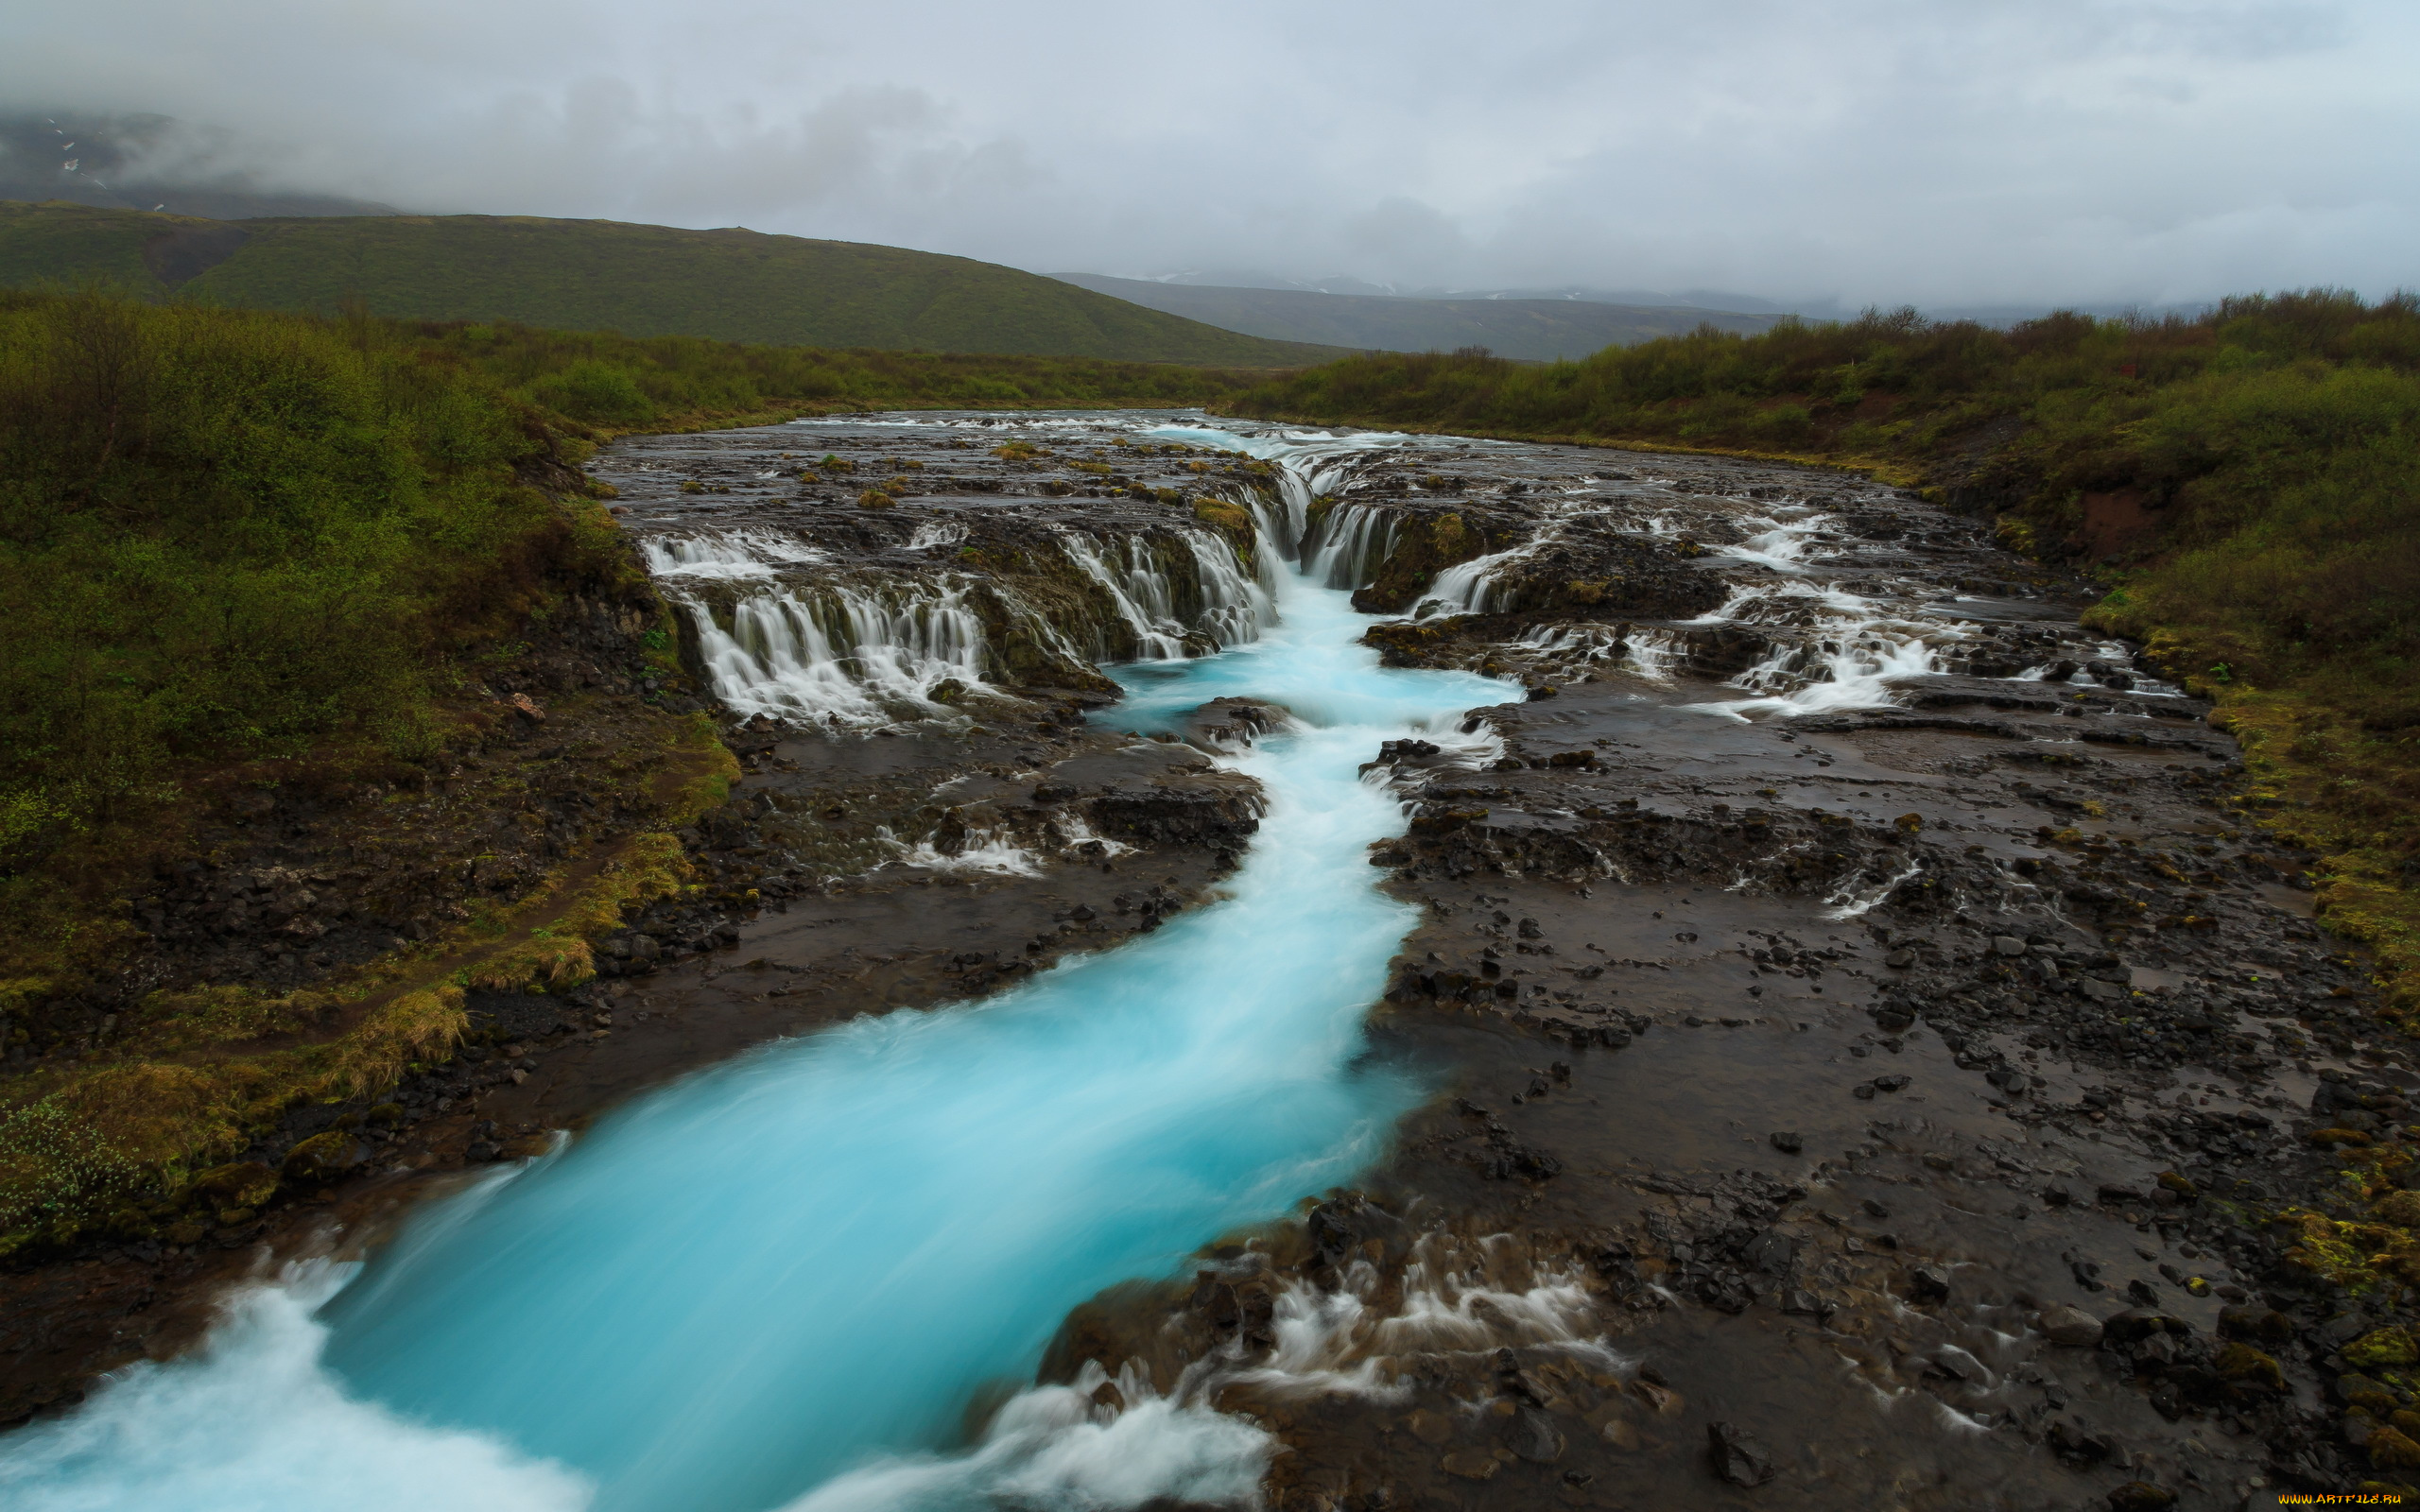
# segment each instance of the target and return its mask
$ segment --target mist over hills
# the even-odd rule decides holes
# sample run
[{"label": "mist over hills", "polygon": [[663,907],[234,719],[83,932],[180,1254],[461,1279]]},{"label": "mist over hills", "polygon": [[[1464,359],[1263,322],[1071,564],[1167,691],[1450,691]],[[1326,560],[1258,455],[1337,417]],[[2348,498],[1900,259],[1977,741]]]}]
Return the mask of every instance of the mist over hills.
[{"label": "mist over hills", "polygon": [[23,287],[100,282],[151,300],[173,295],[209,304],[328,313],[357,298],[372,315],[433,319],[504,320],[567,330],[614,330],[630,335],[686,335],[750,343],[1088,357],[1258,368],[1303,366],[1345,354],[1340,349],[1264,339],[1149,309],[1042,276],[973,260],[886,247],[771,235],[737,228],[712,231],[533,217],[384,215],[216,220],[58,202],[0,204],[0,284]]},{"label": "mist over hills", "polygon": [[[1445,285],[1401,285],[1374,283],[1345,272],[1300,280],[1259,270],[1186,270],[1115,281],[1188,287],[1307,291],[1325,294],[1454,301],[1569,301],[1651,309],[1696,311],[1716,317],[1739,315],[1797,316],[1807,320],[1850,320],[1867,308],[1829,296],[1787,299],[1722,289],[1689,287],[1665,290],[1566,284],[1543,287],[1457,287]],[[1920,314],[1936,320],[1967,320],[2003,328],[2064,309],[2105,318],[2132,314],[2197,316],[2211,306],[2208,301],[2122,302],[2082,301],[2056,303],[2012,301],[1971,303],[1919,302]],[[1111,275],[1058,275],[1079,282]]]},{"label": "mist over hills", "polygon": [[1582,357],[1603,349],[1686,332],[1704,322],[1747,335],[1768,329],[1779,316],[1566,299],[1426,297],[1373,292],[1215,285],[1123,279],[1093,274],[1062,273],[1063,280],[1121,300],[1253,335],[1368,350],[1419,352],[1484,347],[1500,355],[1530,361]]},{"label": "mist over hills", "polygon": [[0,113],[0,199],[29,201],[57,200],[91,206],[225,219],[262,217],[395,215],[395,207],[340,195],[263,189],[243,174],[214,170],[203,147],[172,118],[157,114],[96,115],[69,112]]}]

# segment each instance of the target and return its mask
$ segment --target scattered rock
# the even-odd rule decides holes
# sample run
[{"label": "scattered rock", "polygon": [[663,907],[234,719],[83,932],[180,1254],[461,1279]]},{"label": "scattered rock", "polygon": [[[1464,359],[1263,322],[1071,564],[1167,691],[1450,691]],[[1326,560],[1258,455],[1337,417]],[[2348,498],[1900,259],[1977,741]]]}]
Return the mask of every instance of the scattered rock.
[{"label": "scattered rock", "polygon": [[1754,1486],[1772,1480],[1776,1472],[1770,1452],[1760,1439],[1735,1424],[1720,1421],[1709,1423],[1707,1432],[1714,1472],[1720,1478],[1739,1486]]},{"label": "scattered rock", "polygon": [[1440,1466],[1446,1473],[1460,1478],[1483,1481],[1493,1477],[1501,1468],[1501,1463],[1491,1451],[1480,1449],[1464,1449],[1452,1452],[1443,1456]]},{"label": "scattered rock", "polygon": [[2072,1348],[2098,1348],[2103,1336],[2103,1326],[2100,1320],[2075,1307],[2061,1305],[2046,1310],[2037,1320],[2037,1327],[2052,1343]]},{"label": "scattered rock", "polygon": [[1522,1460],[1534,1464],[1550,1464],[1560,1459],[1565,1451],[1564,1437],[1547,1414],[1532,1406],[1518,1411],[1507,1441],[1513,1453]]}]

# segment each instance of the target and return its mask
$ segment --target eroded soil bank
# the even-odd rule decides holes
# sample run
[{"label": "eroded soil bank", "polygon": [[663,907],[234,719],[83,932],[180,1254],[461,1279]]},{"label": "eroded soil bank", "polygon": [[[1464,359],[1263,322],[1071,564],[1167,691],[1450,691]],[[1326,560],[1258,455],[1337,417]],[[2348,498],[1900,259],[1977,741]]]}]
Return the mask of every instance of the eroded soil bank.
[{"label": "eroded soil bank", "polygon": [[[2413,1473],[2400,1274],[2404,1052],[2367,1041],[2363,972],[2311,920],[2298,868],[2224,802],[2238,766],[2204,711],[2075,625],[2083,593],[1996,548],[1984,524],[1843,476],[1744,462],[1445,440],[1216,436],[1133,416],[873,418],[623,443],[600,461],[634,541],[692,627],[683,658],[747,769],[728,806],[683,837],[707,885],[605,941],[602,976],[573,990],[479,998],[486,1041],[354,1114],[363,1161],[316,1206],[15,1279],[9,1378],[18,1410],[57,1402],[89,1370],[185,1343],[210,1293],[278,1256],[360,1243],[400,1208],[679,1074],[780,1034],[996,990],[1067,952],[1102,948],[1210,895],[1258,824],[1257,794],[1215,757],[1284,723],[1280,707],[1208,709],[1179,739],[1126,736],[1103,663],[1208,653],[1253,634],[1253,583],[1302,559],[1387,622],[1369,637],[1392,660],[1500,676],[1506,702],[1472,711],[1464,747],[1392,743],[1368,759],[1414,805],[1409,834],[1372,852],[1392,891],[1425,909],[1372,1021],[1381,1054],[1418,1066],[1437,1089],[1382,1168],[1268,1233],[1235,1236],[1169,1285],[1121,1289],[1071,1318],[1045,1373],[1087,1385],[1105,1418],[1143,1393],[1202,1396],[1275,1436],[1266,1492],[1278,1507],[2245,1505],[2283,1487],[2335,1491]],[[306,1118],[256,1152],[268,1164],[320,1129]],[[2283,1217],[2325,1197],[2365,1228]]]}]

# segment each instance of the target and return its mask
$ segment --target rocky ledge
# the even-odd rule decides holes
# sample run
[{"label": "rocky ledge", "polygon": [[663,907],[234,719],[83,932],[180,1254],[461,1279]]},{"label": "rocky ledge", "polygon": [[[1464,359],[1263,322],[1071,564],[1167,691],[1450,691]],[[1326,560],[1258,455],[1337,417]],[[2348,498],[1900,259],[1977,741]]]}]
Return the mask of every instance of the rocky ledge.
[{"label": "rocky ledge", "polygon": [[[1104,1296],[1068,1320],[1045,1374],[1084,1385],[1106,1418],[1154,1394],[1249,1416],[1279,1443],[1266,1490],[1279,1508],[1691,1505],[2212,1508],[2420,1478],[2420,1191],[2406,1050],[2374,1020],[2364,964],[2313,919],[2305,867],[2235,800],[2242,765],[2204,708],[2077,621],[2088,590],[1998,549],[1984,524],[1842,475],[1742,461],[1447,440],[1288,440],[1258,457],[1147,437],[1136,416],[851,421],[625,443],[601,467],[693,633],[682,652],[745,769],[727,805],[683,836],[700,883],[603,939],[598,976],[569,990],[480,997],[475,1042],[367,1106],[299,1112],[250,1161],[311,1194],[299,1207],[19,1279],[9,1380],[21,1411],[96,1366],[189,1338],[193,1299],[271,1253],[356,1237],[469,1162],[517,1156],[662,1078],[779,1033],[1011,984],[1063,952],[1108,945],[1204,898],[1250,840],[1257,796],[1216,756],[1283,725],[1283,710],[1247,697],[1205,707],[1180,739],[1121,735],[1100,662],[1152,644],[1189,655],[1245,637],[1264,553],[1302,558],[1378,614],[1368,639],[1390,661],[1487,671],[1506,698],[1468,716],[1488,758],[1401,739],[1369,754],[1410,816],[1371,863],[1422,915],[1373,1014],[1374,1049],[1435,1088],[1383,1166],[1297,1216],[1206,1248],[1180,1280]],[[855,612],[927,634],[911,663],[873,659]]]}]

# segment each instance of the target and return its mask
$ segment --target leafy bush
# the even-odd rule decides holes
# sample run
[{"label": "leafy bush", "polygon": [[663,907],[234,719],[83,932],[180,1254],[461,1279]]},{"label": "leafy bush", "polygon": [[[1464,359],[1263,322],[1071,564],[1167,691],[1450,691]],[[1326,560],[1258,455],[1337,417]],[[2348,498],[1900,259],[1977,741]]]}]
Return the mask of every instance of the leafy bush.
[{"label": "leafy bush", "polygon": [[406,350],[358,345],[338,326],[281,317],[150,307],[83,296],[0,301],[0,612],[18,627],[12,655],[0,664],[0,776],[11,854],[109,817],[190,758],[285,753],[341,730],[373,737],[421,700],[430,657],[446,631],[429,621],[429,607],[501,572],[515,543],[558,527],[548,501],[513,482],[510,464],[544,444],[514,422],[500,396],[464,388]]}]

